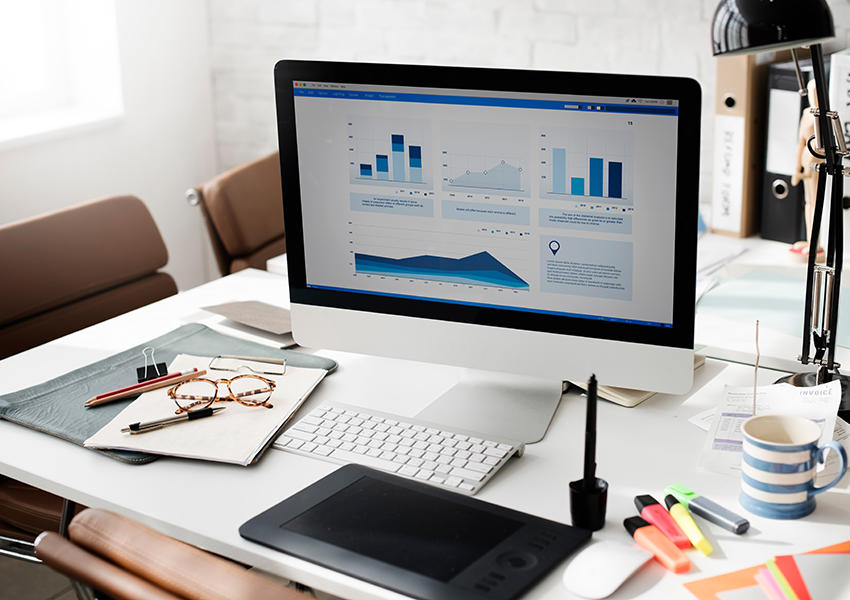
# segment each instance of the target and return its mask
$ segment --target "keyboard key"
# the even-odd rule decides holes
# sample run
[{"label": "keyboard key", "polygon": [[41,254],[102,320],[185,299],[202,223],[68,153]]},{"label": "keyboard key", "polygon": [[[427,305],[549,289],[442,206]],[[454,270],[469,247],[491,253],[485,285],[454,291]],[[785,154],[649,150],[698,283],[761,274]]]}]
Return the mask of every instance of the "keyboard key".
[{"label": "keyboard key", "polygon": [[401,465],[393,462],[389,462],[366,455],[351,453],[336,449],[328,457],[340,460],[340,462],[361,464],[365,466],[371,467],[382,471],[394,473],[398,471]]},{"label": "keyboard key", "polygon": [[293,429],[289,430],[286,435],[291,438],[309,442],[313,440],[317,436],[314,434],[305,432]]},{"label": "keyboard key", "polygon": [[459,468],[455,468],[451,471],[451,475],[458,477],[468,480],[481,481],[485,476],[485,474],[465,469]]},{"label": "keyboard key", "polygon": [[469,462],[466,467],[467,469],[481,473],[488,473],[492,470],[491,466],[480,463],[474,462]]}]

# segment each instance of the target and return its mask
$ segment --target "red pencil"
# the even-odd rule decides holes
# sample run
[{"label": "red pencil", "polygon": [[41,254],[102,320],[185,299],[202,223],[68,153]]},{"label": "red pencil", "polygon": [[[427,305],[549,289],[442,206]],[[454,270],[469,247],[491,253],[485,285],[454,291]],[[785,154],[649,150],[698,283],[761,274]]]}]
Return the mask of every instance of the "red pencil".
[{"label": "red pencil", "polygon": [[198,372],[197,367],[192,369],[181,372],[176,372],[142,382],[106,393],[95,396],[94,400],[98,400],[108,396],[136,389],[144,385],[155,383],[191,373]]},{"label": "red pencil", "polygon": [[99,395],[92,398],[86,402],[86,406],[92,406],[120,399],[138,393],[149,391],[201,375],[206,371],[200,371],[196,368],[184,371],[168,374],[164,376]]}]

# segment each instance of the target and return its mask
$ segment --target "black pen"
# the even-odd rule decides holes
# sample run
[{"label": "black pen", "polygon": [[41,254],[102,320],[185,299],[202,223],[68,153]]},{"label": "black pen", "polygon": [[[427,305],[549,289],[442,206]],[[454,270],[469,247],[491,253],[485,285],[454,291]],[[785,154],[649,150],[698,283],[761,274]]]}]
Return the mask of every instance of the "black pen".
[{"label": "black pen", "polygon": [[584,492],[589,493],[596,489],[595,462],[597,406],[597,381],[593,373],[588,383],[587,396],[585,446],[584,481]]},{"label": "black pen", "polygon": [[133,434],[142,433],[162,428],[171,425],[187,421],[213,416],[227,407],[221,406],[219,407],[209,407],[173,417],[147,422],[140,422],[131,424],[127,427],[120,430],[124,433],[129,433]]}]

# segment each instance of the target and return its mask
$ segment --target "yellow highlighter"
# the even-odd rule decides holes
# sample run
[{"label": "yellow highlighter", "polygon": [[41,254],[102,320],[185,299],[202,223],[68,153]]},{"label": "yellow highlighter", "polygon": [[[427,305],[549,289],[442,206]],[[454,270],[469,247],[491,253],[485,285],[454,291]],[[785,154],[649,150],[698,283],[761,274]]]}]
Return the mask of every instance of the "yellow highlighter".
[{"label": "yellow highlighter", "polygon": [[665,498],[665,503],[670,514],[683,531],[694,546],[707,556],[713,552],[713,548],[700,529],[687,509],[673,496],[668,494]]}]

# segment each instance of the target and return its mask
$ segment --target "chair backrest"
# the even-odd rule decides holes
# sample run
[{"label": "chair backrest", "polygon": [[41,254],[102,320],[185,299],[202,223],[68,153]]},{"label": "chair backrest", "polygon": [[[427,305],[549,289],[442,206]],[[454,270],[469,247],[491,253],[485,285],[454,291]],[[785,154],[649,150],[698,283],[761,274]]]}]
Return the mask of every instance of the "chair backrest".
[{"label": "chair backrest", "polygon": [[264,269],[266,260],[284,253],[286,249],[283,217],[282,194],[279,154],[276,152],[221,174],[200,186],[187,191],[187,199],[191,205],[198,204],[202,211],[220,272],[225,275],[250,267]]},{"label": "chair backrest", "polygon": [[0,359],[177,293],[176,284],[170,276],[158,270],[168,262],[168,253],[157,226],[144,203],[134,196],[115,196],[88,202],[0,227],[0,278],[4,289],[0,297]]},{"label": "chair backrest", "polygon": [[56,571],[104,593],[117,600],[221,600],[225,599],[278,600],[305,600],[302,593],[271,579],[249,571],[238,565],[165,535],[135,521],[103,509],[87,509],[72,519],[68,529],[68,540],[53,532],[44,532],[36,541],[36,556]]}]

